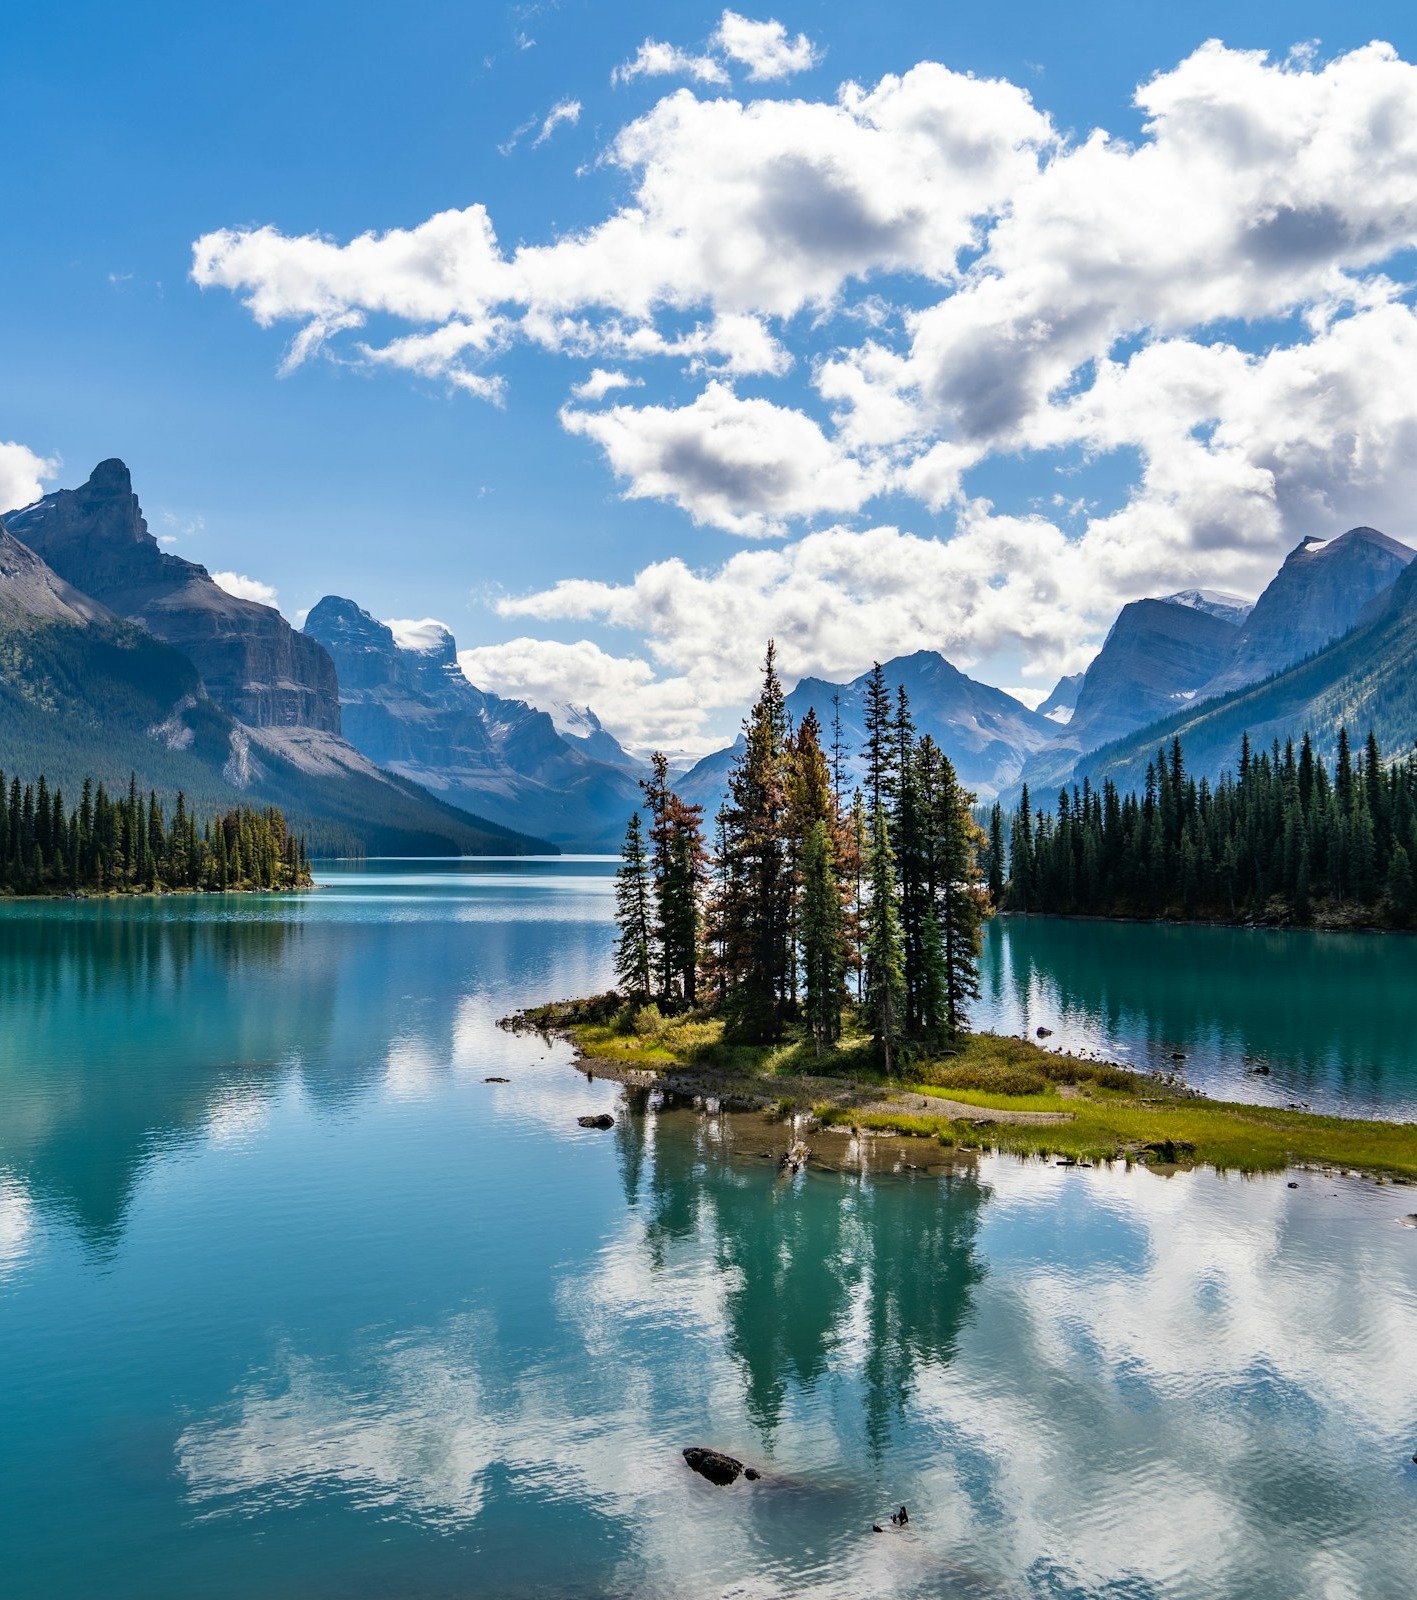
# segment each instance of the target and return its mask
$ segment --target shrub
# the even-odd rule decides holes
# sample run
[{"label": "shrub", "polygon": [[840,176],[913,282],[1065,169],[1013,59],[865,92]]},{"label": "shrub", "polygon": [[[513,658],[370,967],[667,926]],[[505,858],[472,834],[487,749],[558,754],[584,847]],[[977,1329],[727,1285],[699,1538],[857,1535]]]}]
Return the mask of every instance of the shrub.
[{"label": "shrub", "polygon": [[657,1004],[652,1002],[638,1008],[633,1015],[634,1032],[642,1038],[658,1039],[665,1030],[665,1021]]},{"label": "shrub", "polygon": [[1000,1063],[950,1065],[938,1064],[926,1069],[925,1081],[936,1087],[978,1091],[1005,1096],[1024,1096],[1045,1093],[1049,1086],[1047,1078],[1035,1067]]}]

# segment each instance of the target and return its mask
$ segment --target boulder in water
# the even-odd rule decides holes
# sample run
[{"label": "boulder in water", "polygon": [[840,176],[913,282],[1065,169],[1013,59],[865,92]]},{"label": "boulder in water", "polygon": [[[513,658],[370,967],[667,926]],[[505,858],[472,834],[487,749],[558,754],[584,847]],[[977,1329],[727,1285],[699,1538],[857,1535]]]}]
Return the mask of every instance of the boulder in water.
[{"label": "boulder in water", "polygon": [[599,1129],[609,1129],[614,1127],[614,1118],[606,1112],[601,1114],[581,1116],[577,1119],[578,1125],[584,1128]]},{"label": "boulder in water", "polygon": [[[717,1486],[724,1487],[731,1485],[745,1472],[744,1464],[735,1458],[707,1447],[687,1447],[682,1452],[684,1459],[691,1469]],[[754,1479],[759,1475],[749,1469]]]}]

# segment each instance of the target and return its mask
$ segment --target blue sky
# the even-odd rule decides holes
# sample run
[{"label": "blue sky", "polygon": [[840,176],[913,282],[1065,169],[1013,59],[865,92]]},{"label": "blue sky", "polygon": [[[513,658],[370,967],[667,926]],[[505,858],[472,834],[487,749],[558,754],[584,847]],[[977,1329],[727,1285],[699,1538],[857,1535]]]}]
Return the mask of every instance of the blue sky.
[{"label": "blue sky", "polygon": [[[875,655],[931,643],[988,680],[1040,690],[1087,655],[1120,600],[1193,582],[1253,590],[1297,536],[1363,511],[1397,536],[1407,486],[1381,464],[1417,421],[1392,408],[1349,426],[1341,399],[1315,409],[1302,440],[1260,438],[1255,406],[1292,406],[1294,367],[1227,378],[1215,350],[1305,352],[1344,333],[1353,348],[1301,382],[1307,396],[1365,368],[1348,323],[1408,313],[1412,234],[1402,219],[1374,245],[1364,217],[1335,220],[1337,244],[1311,240],[1374,164],[1368,139],[1397,149],[1383,208],[1404,215],[1406,157],[1391,129],[1350,129],[1341,159],[1313,150],[1379,82],[1401,103],[1417,22],[1411,6],[1321,4],[744,6],[748,23],[781,22],[779,72],[761,30],[736,49],[722,6],[381,4],[79,5],[10,6],[0,61],[0,125],[10,226],[0,273],[0,435],[52,463],[43,487],[77,483],[102,456],[125,457],[154,530],[190,559],[272,586],[288,616],[337,591],[387,618],[441,617],[487,685],[544,699],[590,699],[630,741],[702,750],[732,726],[765,630],[781,633],[788,670],[852,674]],[[1004,84],[982,109],[1037,167],[1084,147],[1091,129],[1146,144],[1137,86],[1176,70],[1208,39],[1270,56],[1268,77],[1227,55],[1192,71],[1176,127],[1199,106],[1272,98],[1276,120],[1309,116],[1294,95],[1329,96],[1303,136],[1313,179],[1301,203],[1278,194],[1295,162],[1280,154],[1243,203],[1308,219],[1293,237],[1276,224],[1267,293],[1205,296],[1151,286],[1134,316],[1062,351],[1063,385],[1032,419],[982,436],[987,386],[960,390],[968,355],[956,319],[934,378],[910,317],[949,300],[987,247],[987,227],[950,263],[917,217],[908,250],[882,224],[880,257],[822,286],[835,235],[771,303],[688,276],[677,306],[672,271],[646,286],[646,327],[679,350],[645,357],[626,337],[638,314],[589,295],[578,340],[527,336],[533,290],[460,365],[414,367],[361,353],[450,323],[450,314],[391,314],[359,287],[343,309],[360,319],[282,377],[278,370],[308,316],[291,302],[263,327],[244,302],[288,291],[289,242],[317,234],[336,244],[483,204],[503,256],[596,229],[633,202],[646,172],[692,189],[698,138],[706,171],[724,158],[715,128],[657,114],[667,96],[834,106],[847,79],[867,93],[926,62]],[[774,204],[813,246],[860,221],[815,181],[796,183],[819,146],[806,118],[783,126]],[[1182,340],[1217,394],[1192,415],[1175,397],[1202,379],[1138,370],[1104,416],[1061,425],[1059,396],[1083,395],[1158,342]],[[912,415],[851,442],[825,365]],[[822,456],[789,491],[775,463],[702,462],[738,427],[800,460]],[[1013,242],[1014,261],[1087,224],[1087,172],[1076,173],[1036,234]],[[192,280],[193,244],[222,230],[272,229],[264,255],[225,256],[205,289]],[[1187,237],[1210,227],[1193,194],[1174,213],[1177,277],[1235,276],[1220,247],[1187,266]],[[818,585],[807,607],[785,605],[782,579],[748,570],[787,551]],[[715,316],[746,318],[777,355],[735,354],[711,329]],[[650,38],[680,51],[679,70],[611,79]],[[1347,275],[1336,311],[1330,279],[1290,283],[1285,256],[1330,249],[1324,271]],[[1400,62],[1357,63],[1329,90],[1324,70],[1375,38],[1393,45]],[[1151,404],[1174,409],[1172,443],[1117,419]],[[1120,239],[1121,266],[1171,247],[1165,213],[1147,241]],[[576,402],[570,391],[598,367],[629,384]],[[919,465],[934,443],[978,445],[941,473]],[[1016,175],[995,183],[981,211],[996,222],[1020,191]],[[1079,565],[1029,517],[1098,550]],[[1029,132],[1012,85],[1051,121],[1046,142]],[[955,542],[957,567],[937,569],[917,541]],[[1257,509],[1228,511],[1262,472],[1273,478]],[[957,146],[941,192],[974,181]],[[958,92],[943,80],[920,87],[912,109]],[[615,142],[642,118],[638,165]],[[801,543],[831,528],[860,536],[855,544]],[[655,567],[676,557],[709,588]],[[1194,490],[1223,454],[1209,502]],[[602,586],[546,598],[563,579]],[[711,617],[720,643],[688,636]],[[510,614],[498,600],[545,597]]]}]

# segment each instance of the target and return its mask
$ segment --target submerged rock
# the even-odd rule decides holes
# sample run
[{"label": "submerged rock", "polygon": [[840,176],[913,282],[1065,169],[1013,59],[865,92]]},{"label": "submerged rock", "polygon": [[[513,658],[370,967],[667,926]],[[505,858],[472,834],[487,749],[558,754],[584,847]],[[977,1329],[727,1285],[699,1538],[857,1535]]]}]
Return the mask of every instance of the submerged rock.
[{"label": "submerged rock", "polygon": [[504,1076],[491,1076],[483,1078],[484,1083],[495,1084],[507,1083],[511,1080]]},{"label": "submerged rock", "polygon": [[810,1149],[804,1142],[799,1140],[784,1154],[779,1163],[780,1167],[793,1173],[800,1171],[806,1166],[810,1155]]},{"label": "submerged rock", "polygon": [[578,1117],[578,1125],[584,1128],[599,1129],[609,1129],[614,1127],[614,1118],[607,1113],[589,1115]]},{"label": "submerged rock", "polygon": [[1036,1036],[1041,1038],[1052,1036],[1053,1030],[1043,1026],[1039,1026],[1036,1030]]},{"label": "submerged rock", "polygon": [[691,1469],[717,1486],[724,1487],[731,1485],[742,1475],[754,1480],[760,1475],[752,1468],[745,1469],[744,1464],[735,1458],[707,1447],[687,1447],[682,1452],[684,1459]]}]

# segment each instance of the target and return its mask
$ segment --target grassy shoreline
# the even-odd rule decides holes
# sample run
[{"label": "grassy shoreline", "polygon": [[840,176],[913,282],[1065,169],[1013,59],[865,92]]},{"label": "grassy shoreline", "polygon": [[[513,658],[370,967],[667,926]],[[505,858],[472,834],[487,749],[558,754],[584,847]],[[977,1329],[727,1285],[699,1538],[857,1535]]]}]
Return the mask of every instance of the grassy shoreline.
[{"label": "grassy shoreline", "polygon": [[1399,1183],[1417,1180],[1417,1124],[1351,1119],[1206,1098],[1171,1076],[1152,1075],[1102,1061],[1049,1051],[1027,1040],[984,1033],[966,1035],[956,1053],[909,1061],[895,1079],[879,1074],[866,1036],[853,1034],[820,1060],[803,1040],[765,1047],[726,1043],[720,1020],[700,1017],[662,1019],[649,1007],[629,1018],[612,995],[527,1009],[503,1021],[511,1029],[567,1038],[587,1071],[639,1085],[656,1084],[672,1094],[713,1096],[730,1109],[760,1108],[811,1114],[818,1125],[921,1136],[961,1150],[988,1150],[1089,1162],[1120,1161],[1166,1168],[1201,1166],[1247,1174],[1301,1167],[1349,1169]]}]

